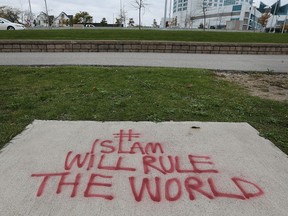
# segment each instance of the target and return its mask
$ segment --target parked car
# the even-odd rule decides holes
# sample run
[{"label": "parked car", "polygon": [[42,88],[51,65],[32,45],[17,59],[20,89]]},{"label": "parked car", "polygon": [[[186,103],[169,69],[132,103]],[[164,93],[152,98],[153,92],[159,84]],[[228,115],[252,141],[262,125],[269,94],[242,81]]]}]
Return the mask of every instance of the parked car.
[{"label": "parked car", "polygon": [[85,28],[94,28],[96,27],[92,24],[87,24],[86,23]]},{"label": "parked car", "polygon": [[24,25],[16,23],[10,22],[10,21],[3,18],[0,18],[0,30],[23,30],[25,29]]}]

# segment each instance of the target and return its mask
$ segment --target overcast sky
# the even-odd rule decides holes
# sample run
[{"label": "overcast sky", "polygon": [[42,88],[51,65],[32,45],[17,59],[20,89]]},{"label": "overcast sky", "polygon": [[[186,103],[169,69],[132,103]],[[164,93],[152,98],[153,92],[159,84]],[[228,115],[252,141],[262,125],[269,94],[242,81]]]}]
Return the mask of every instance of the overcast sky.
[{"label": "overcast sky", "polygon": [[[109,24],[118,17],[120,13],[120,0],[46,0],[48,7],[48,12],[49,14],[57,16],[63,11],[69,15],[73,15],[80,11],[86,11],[92,16],[94,22],[100,22],[104,16],[108,21]],[[145,0],[149,4],[147,7],[142,17],[142,24],[149,25],[153,24],[153,19],[157,20],[158,24],[160,24],[160,20],[164,15],[164,9],[165,0],[160,0],[156,1],[150,0]],[[14,7],[23,10],[28,10],[29,7],[28,0],[0,0],[0,5],[5,5]],[[131,4],[134,0],[122,0],[122,4],[124,8],[127,13],[128,18],[134,18],[134,21],[138,23],[138,12]],[[33,14],[38,15],[41,11],[45,11],[45,0],[30,0]]]},{"label": "overcast sky", "polygon": [[[80,11],[87,11],[93,18],[94,22],[100,22],[104,16],[107,19],[109,23],[115,22],[116,17],[118,17],[120,13],[120,0],[47,0],[48,10],[49,14],[57,16],[63,11],[69,15],[73,15]],[[156,19],[159,25],[161,19],[164,15],[164,10],[165,0],[145,0],[149,4],[147,7],[142,17],[143,21],[142,24],[149,26],[153,23],[153,19]],[[29,7],[28,0],[0,0],[0,6],[4,5],[14,7],[23,10],[28,10]],[[131,3],[136,0],[122,0],[122,4],[127,12],[127,16],[131,18],[133,17],[135,22],[138,23],[138,14],[136,9],[132,7]],[[45,0],[30,0],[32,8],[32,12],[37,16],[41,11],[45,11]],[[269,5],[277,0],[261,0],[265,3]],[[256,6],[260,6],[259,5],[260,0],[254,0]],[[288,2],[288,0],[282,0],[282,4]],[[168,9],[169,7],[169,2],[171,1],[168,0]],[[167,13],[167,17],[170,15]]]}]

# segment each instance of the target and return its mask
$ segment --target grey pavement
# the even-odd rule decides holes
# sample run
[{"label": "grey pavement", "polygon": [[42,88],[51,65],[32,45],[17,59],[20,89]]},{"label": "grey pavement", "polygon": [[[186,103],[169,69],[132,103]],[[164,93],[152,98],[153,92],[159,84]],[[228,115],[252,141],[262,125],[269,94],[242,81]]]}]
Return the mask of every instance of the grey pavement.
[{"label": "grey pavement", "polygon": [[36,120],[19,135],[13,139],[9,145],[0,151],[0,216],[21,215],[86,216],[94,215],[113,216],[163,216],[185,216],[189,215],[210,216],[287,216],[288,208],[287,202],[288,192],[288,157],[267,140],[259,136],[257,131],[247,123],[175,122],[163,122],[159,123],[147,122],[40,121]]},{"label": "grey pavement", "polygon": [[92,65],[115,66],[145,66],[168,67],[197,68],[220,70],[251,71],[264,72],[275,72],[288,73],[288,55],[247,55],[203,54],[154,53],[109,53],[101,52],[99,53],[0,53],[0,65],[36,65],[40,66],[47,65]]}]

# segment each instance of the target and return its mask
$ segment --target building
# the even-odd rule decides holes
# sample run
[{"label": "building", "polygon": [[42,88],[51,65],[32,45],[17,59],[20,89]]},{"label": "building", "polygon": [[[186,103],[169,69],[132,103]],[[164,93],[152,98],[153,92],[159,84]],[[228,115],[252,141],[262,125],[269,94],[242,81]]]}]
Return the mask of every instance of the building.
[{"label": "building", "polygon": [[181,28],[202,28],[240,30],[259,29],[258,20],[261,14],[256,7],[253,7],[250,0],[174,0],[173,5],[173,16],[175,25]]},{"label": "building", "polygon": [[52,26],[55,27],[59,27],[72,26],[73,24],[73,15],[68,15],[64,12],[62,12],[55,18],[54,18]]},{"label": "building", "polygon": [[[55,27],[59,27],[72,26],[73,24],[73,15],[68,15],[64,12],[62,12],[56,17],[52,16],[54,15],[49,15],[49,26]],[[47,15],[45,12],[41,12],[36,18],[34,22],[35,26],[38,27],[48,27],[47,20]]]},{"label": "building", "polygon": [[240,30],[263,30],[263,26],[259,24],[259,20],[263,13],[268,11],[271,17],[269,19],[267,23],[267,27],[274,28],[281,28],[281,25],[285,27],[288,23],[288,4],[284,5],[281,5],[281,0],[276,1],[275,3],[269,6],[261,2],[259,8],[253,5],[253,0],[173,0],[173,18],[168,27],[187,28],[206,28],[217,29]]},{"label": "building", "polygon": [[[43,12],[41,12],[36,18],[34,22],[34,25],[38,27],[48,27],[47,14]],[[54,16],[49,16],[49,26],[51,25],[54,19]]]},{"label": "building", "polygon": [[280,0],[279,0],[270,6],[262,2],[260,2],[260,5],[258,9],[261,13],[268,13],[271,15],[267,23],[266,27],[270,29],[274,28],[273,29],[274,32],[275,30],[275,29],[288,31],[287,30],[288,28],[288,4],[282,5]]}]

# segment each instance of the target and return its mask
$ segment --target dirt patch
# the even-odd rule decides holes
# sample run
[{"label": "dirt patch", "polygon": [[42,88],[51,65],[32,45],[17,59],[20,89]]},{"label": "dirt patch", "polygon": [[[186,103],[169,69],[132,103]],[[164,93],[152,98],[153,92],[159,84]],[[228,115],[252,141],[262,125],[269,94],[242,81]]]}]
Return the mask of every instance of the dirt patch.
[{"label": "dirt patch", "polygon": [[288,74],[276,74],[268,73],[270,74],[260,73],[256,73],[224,72],[215,72],[216,78],[223,79],[228,81],[237,83],[245,87],[253,96],[257,96],[262,98],[288,102]]}]

